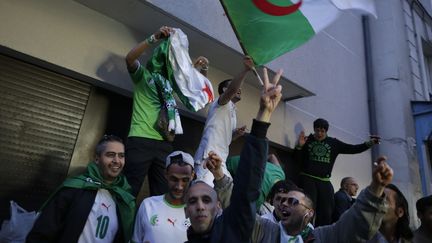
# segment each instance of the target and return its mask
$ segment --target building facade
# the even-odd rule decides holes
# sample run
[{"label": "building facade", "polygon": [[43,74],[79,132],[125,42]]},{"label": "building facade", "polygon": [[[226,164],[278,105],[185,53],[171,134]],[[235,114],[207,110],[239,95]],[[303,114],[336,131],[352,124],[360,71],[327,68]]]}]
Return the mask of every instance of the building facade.
[{"label": "building facade", "polygon": [[[80,170],[92,157],[92,147],[101,135],[109,132],[126,134],[130,117],[132,85],[124,63],[124,56],[137,43],[143,40],[163,25],[181,28],[189,37],[191,57],[206,56],[210,59],[209,77],[215,88],[219,81],[235,75],[242,67],[242,51],[219,1],[203,0],[106,0],[24,1],[0,0],[0,83],[2,87],[0,123],[0,153],[8,166],[0,168],[1,211],[7,210],[7,200],[17,200],[29,208],[36,207],[66,176]],[[411,206],[420,195],[432,193],[431,180],[432,82],[431,1],[399,0],[376,0],[378,18],[363,16],[359,12],[346,11],[332,24],[303,46],[280,57],[266,66],[274,72],[283,67],[284,73],[282,82],[284,103],[279,106],[272,118],[269,137],[275,147],[285,155],[294,147],[300,131],[313,132],[312,123],[318,116],[330,121],[329,135],[350,143],[360,143],[369,139],[369,134],[380,134],[384,141],[373,150],[356,155],[340,155],[337,160],[331,180],[336,190],[342,177],[349,176],[357,178],[362,188],[369,185],[373,159],[380,154],[386,154],[395,171],[395,182],[407,196]],[[254,76],[249,75],[243,88],[243,99],[237,107],[239,125],[250,125],[258,104],[256,98],[259,93],[259,85]],[[196,148],[206,113],[202,111],[195,114],[182,110],[187,140],[179,137],[178,146],[191,152]],[[22,191],[33,192],[23,196]],[[149,56],[144,54],[143,61]]]}]

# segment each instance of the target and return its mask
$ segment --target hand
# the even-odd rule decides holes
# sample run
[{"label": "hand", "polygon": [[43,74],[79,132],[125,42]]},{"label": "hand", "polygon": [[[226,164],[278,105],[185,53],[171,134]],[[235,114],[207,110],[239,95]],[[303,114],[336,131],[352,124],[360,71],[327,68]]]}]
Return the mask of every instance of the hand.
[{"label": "hand", "polygon": [[249,71],[255,68],[254,63],[251,57],[250,56],[246,56],[243,58],[243,62],[245,70],[245,71]]},{"label": "hand", "polygon": [[200,70],[204,70],[208,69],[209,63],[208,59],[207,58],[203,56],[199,56],[194,62],[194,67],[198,69],[199,68]]},{"label": "hand", "polygon": [[380,144],[381,140],[380,142],[381,137],[378,135],[371,135],[369,136],[370,138],[370,142],[373,144]]},{"label": "hand", "polygon": [[374,164],[373,172],[372,173],[372,182],[370,186],[370,190],[378,197],[379,197],[383,194],[385,186],[386,186],[392,182],[393,174],[393,170],[386,162],[387,158],[384,156],[380,156]]},{"label": "hand", "polygon": [[221,165],[222,164],[222,160],[220,156],[218,156],[215,152],[211,151],[208,153],[208,157],[205,162],[204,161],[203,167],[209,169],[212,174],[214,175],[215,179],[216,180],[220,180],[224,175]]},{"label": "hand", "polygon": [[303,145],[307,142],[307,138],[309,137],[305,136],[305,132],[303,131],[301,131],[299,135],[298,142],[298,146],[300,147],[305,146]]},{"label": "hand", "polygon": [[168,38],[172,32],[173,34],[174,32],[174,31],[172,27],[164,26],[162,26],[158,31],[154,33],[154,35],[157,41],[158,40],[162,39],[164,38]]},{"label": "hand", "polygon": [[243,136],[246,132],[247,128],[246,125],[243,126],[235,129],[234,132],[233,137],[237,137],[236,138]]},{"label": "hand", "polygon": [[282,70],[279,70],[271,82],[269,80],[267,70],[265,67],[263,70],[264,81],[263,79],[264,84],[261,93],[260,106],[259,111],[257,115],[257,120],[265,122],[269,122],[272,113],[278,104],[282,96],[281,92],[282,90],[282,86],[277,84],[278,83],[283,72]]}]

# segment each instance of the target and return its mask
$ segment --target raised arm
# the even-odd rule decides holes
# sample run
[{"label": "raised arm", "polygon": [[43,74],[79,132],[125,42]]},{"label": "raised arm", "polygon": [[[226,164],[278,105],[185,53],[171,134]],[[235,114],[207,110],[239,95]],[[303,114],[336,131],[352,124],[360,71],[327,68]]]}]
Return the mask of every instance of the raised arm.
[{"label": "raised arm", "polygon": [[251,70],[254,65],[252,60],[250,57],[246,56],[244,59],[244,69],[236,76],[233,79],[230,83],[227,88],[221,96],[219,97],[218,102],[219,105],[224,105],[228,103],[235,95],[239,90],[246,76],[247,72]]},{"label": "raised arm", "polygon": [[171,27],[163,26],[161,28],[145,40],[139,43],[129,51],[125,58],[127,66],[128,71],[130,72],[134,72],[139,67],[139,63],[138,59],[150,46],[158,41],[158,40],[169,37],[170,33],[174,30]]},{"label": "raised arm", "polygon": [[223,224],[226,230],[230,231],[237,236],[238,242],[247,241],[251,234],[255,220],[256,210],[256,201],[259,196],[267,158],[268,144],[266,136],[269,125],[270,118],[281,98],[281,86],[277,84],[283,71],[279,71],[272,82],[269,81],[266,68],[264,70],[264,85],[261,94],[259,111],[253,123],[250,135],[246,135],[246,141],[240,156],[240,160],[236,175],[234,179],[234,186],[232,191],[231,202],[229,206],[225,209],[223,214],[224,220]]},{"label": "raised arm", "polygon": [[337,140],[339,149],[339,153],[346,154],[354,154],[363,152],[375,145],[380,143],[380,139],[379,136],[371,136],[370,140],[363,143],[354,145],[345,143],[339,140]]},{"label": "raised arm", "polygon": [[369,187],[363,190],[358,197],[354,205],[345,213],[341,217],[336,223],[330,226],[318,227],[313,233],[319,236],[322,242],[362,242],[371,239],[379,229],[383,217],[387,209],[385,202],[385,197],[384,192],[385,186],[391,183],[393,176],[393,170],[386,162],[386,158],[381,156],[378,160],[378,165],[374,167],[372,175],[372,181]]},{"label": "raised arm", "polygon": [[233,179],[230,177],[225,175],[223,171],[221,166],[222,160],[215,152],[211,151],[208,155],[207,162],[203,165],[213,174],[214,178],[214,188],[216,191],[219,199],[221,203],[223,210],[229,206],[230,200],[232,194],[233,186]]}]

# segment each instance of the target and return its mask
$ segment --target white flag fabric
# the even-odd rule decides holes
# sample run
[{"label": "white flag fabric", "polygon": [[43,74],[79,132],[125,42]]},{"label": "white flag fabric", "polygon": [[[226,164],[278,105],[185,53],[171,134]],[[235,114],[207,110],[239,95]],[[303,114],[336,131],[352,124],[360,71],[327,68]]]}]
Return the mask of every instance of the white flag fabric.
[{"label": "white flag fabric", "polygon": [[[188,47],[189,45],[187,37],[180,29],[174,29],[175,32],[170,35],[170,49],[168,58],[172,68],[176,83],[181,93],[177,92],[177,94],[184,104],[189,103],[193,108],[195,112],[205,107],[205,105],[213,101],[215,99],[211,82],[194,67],[190,57]],[[187,99],[186,103],[184,99]]]}]

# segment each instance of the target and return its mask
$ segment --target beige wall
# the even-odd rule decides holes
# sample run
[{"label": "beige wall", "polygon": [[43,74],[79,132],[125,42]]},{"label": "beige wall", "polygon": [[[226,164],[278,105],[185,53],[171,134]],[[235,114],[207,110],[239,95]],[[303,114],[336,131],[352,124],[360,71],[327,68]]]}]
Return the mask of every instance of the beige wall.
[{"label": "beige wall", "polygon": [[80,129],[75,146],[73,155],[71,159],[68,176],[73,176],[83,173],[89,162],[94,160],[95,156],[95,147],[100,138],[102,137],[106,126],[106,118],[109,107],[108,97],[105,95],[100,93],[97,89],[93,88],[90,94],[83,120],[82,121]]},{"label": "beige wall", "polygon": [[67,0],[60,1],[52,0],[35,1],[29,0],[1,0],[0,5],[0,44],[9,48],[76,72],[98,80],[110,82],[122,88],[130,88],[130,84],[124,68],[123,56],[136,42],[134,33],[123,25],[105,16],[91,10],[73,1]]},{"label": "beige wall", "polygon": [[[132,46],[146,37],[149,33],[139,33],[112,19],[71,0],[56,1],[52,0],[35,1],[27,0],[1,0],[0,5],[0,45],[25,54],[59,66],[65,69],[70,70],[88,77],[98,85],[109,84],[119,90],[126,90],[131,91],[132,85],[125,69],[123,58]],[[289,106],[281,104],[273,116],[268,136],[272,141],[286,146],[293,147],[300,127],[305,126],[306,131],[311,132],[311,123],[315,115],[308,117],[309,113],[315,113],[314,109],[305,108],[300,112],[294,112]],[[353,171],[348,171],[351,175],[355,171],[356,178],[361,178],[360,184],[364,186],[369,180],[370,162],[370,152],[359,155],[338,158],[337,163],[341,165],[335,167],[333,184],[337,185],[340,178],[347,173],[348,168]],[[250,130],[252,118],[257,114],[259,91],[257,87],[246,83],[243,87],[243,99],[238,105],[238,125],[247,125]],[[210,66],[209,78],[213,84],[215,93],[217,93],[217,83],[231,76]],[[360,142],[360,137],[342,133],[342,140],[355,143]],[[309,98],[298,102],[302,108],[304,102],[309,101],[315,106],[318,101],[314,98]],[[367,119],[363,119],[360,131],[367,131]],[[288,68],[293,69],[286,73],[290,74],[301,73],[302,69]],[[73,161],[85,161],[85,158],[73,158]],[[253,76],[249,75],[252,84],[256,82]],[[332,116],[337,117],[332,109],[328,109],[327,112],[332,112]],[[294,80],[310,80],[303,78],[295,77]],[[331,96],[320,94],[320,99]],[[199,116],[205,116],[205,111],[200,111]],[[351,125],[358,127],[358,121]],[[348,163],[342,166],[346,157]],[[331,135],[340,135],[335,132]],[[352,130],[350,126],[347,130]]]},{"label": "beige wall", "polygon": [[[119,88],[131,91],[132,85],[126,72],[123,57],[137,42],[145,37],[146,33],[139,34],[125,26],[74,1],[59,1],[51,0],[37,1],[23,0],[19,1],[9,0],[1,0],[0,5],[0,44],[9,48],[60,66],[84,75],[102,82],[106,82]],[[246,124],[250,128],[252,118],[257,114],[259,89],[245,83],[244,88],[244,100],[239,103],[238,116],[238,124]],[[275,142],[284,144],[284,136],[277,127],[283,127],[284,120],[282,107],[280,107],[272,120],[273,124],[268,135]],[[222,71],[210,67],[209,78],[212,82],[216,95],[218,82],[231,77]],[[251,74],[248,78],[255,79]],[[204,117],[205,112],[199,114]]]}]

